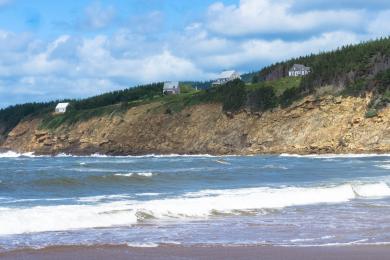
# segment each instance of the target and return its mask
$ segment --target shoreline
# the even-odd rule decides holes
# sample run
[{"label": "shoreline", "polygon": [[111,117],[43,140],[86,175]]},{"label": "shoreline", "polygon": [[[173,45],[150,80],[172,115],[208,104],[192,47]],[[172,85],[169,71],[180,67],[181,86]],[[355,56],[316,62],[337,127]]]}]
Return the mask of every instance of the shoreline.
[{"label": "shoreline", "polygon": [[387,260],[390,253],[390,246],[386,245],[362,245],[322,247],[289,247],[267,246],[172,246],[146,247],[131,247],[122,245],[114,246],[105,245],[107,246],[66,246],[52,247],[41,249],[26,249],[0,253],[0,258],[4,260],[24,259],[35,260],[44,260],[54,259],[58,260],[67,259],[113,259],[119,260],[132,259],[251,259],[274,260],[278,259],[289,260],[303,260],[307,259],[324,260],[348,259],[359,260],[367,259],[374,260]]},{"label": "shoreline", "polygon": [[268,153],[238,153],[226,154],[204,153],[137,153],[131,154],[123,153],[125,154],[117,153],[50,153],[28,152],[0,149],[0,156],[8,154],[12,157],[24,156],[31,157],[99,157],[165,157],[227,157],[250,156],[264,156],[299,157],[314,157],[318,156],[323,157],[365,157],[386,156],[390,156],[390,151],[378,151],[356,152],[334,153],[298,153],[294,152]]}]

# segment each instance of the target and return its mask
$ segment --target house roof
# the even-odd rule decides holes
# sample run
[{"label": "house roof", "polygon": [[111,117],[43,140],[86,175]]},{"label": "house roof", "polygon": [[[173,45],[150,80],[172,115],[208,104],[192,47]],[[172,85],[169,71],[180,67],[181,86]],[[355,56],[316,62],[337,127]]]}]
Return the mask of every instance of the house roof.
[{"label": "house roof", "polygon": [[177,88],[179,87],[179,82],[165,82],[164,85],[164,89],[168,89]]},{"label": "house roof", "polygon": [[56,109],[66,109],[69,105],[69,103],[59,103],[56,107]]},{"label": "house roof", "polygon": [[291,67],[290,71],[296,71],[309,70],[312,68],[308,67],[304,66],[306,65],[298,64],[294,64],[292,68]]},{"label": "house roof", "polygon": [[229,78],[233,76],[234,73],[235,75],[236,71],[232,70],[228,70],[230,71],[224,71],[217,77],[220,79]]}]

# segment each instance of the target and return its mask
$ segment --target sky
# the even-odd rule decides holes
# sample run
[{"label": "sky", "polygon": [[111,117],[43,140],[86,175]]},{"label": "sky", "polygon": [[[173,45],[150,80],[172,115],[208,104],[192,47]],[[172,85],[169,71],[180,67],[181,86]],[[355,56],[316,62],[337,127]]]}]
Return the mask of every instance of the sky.
[{"label": "sky", "polygon": [[390,33],[390,1],[385,0],[242,0],[100,0],[55,1],[48,0],[0,0],[0,107],[27,102],[37,102],[70,98],[82,98],[113,90],[128,88],[140,84],[173,80],[210,80],[223,70],[234,69],[242,73],[259,70],[264,66],[293,57],[335,49],[341,46],[386,36]]}]

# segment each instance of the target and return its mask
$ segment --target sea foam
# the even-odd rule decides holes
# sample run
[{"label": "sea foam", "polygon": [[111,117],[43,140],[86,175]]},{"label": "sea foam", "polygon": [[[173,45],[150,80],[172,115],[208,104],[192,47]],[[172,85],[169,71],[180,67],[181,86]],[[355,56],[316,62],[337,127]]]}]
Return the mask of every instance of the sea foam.
[{"label": "sea foam", "polygon": [[152,177],[154,174],[150,172],[141,172],[137,173],[131,173],[119,174],[121,173],[115,174],[115,176],[126,177],[132,177],[136,176],[143,177]]},{"label": "sea foam", "polygon": [[179,197],[144,201],[127,199],[113,202],[100,203],[101,198],[88,198],[83,202],[96,202],[98,204],[76,205],[40,206],[25,208],[3,208],[0,212],[0,223],[7,223],[7,225],[0,225],[0,235],[8,235],[34,232],[55,231],[62,231],[75,229],[98,228],[121,226],[130,226],[150,218],[157,220],[202,219],[207,219],[211,217],[218,217],[218,213],[231,214],[237,214],[237,212],[256,211],[263,212],[267,209],[281,209],[286,207],[328,203],[342,203],[358,198],[373,198],[390,196],[390,187],[385,183],[358,184],[348,183],[342,185],[325,187],[296,187],[274,188],[263,187],[225,190],[207,190],[185,194]]},{"label": "sea foam", "polygon": [[323,159],[345,158],[362,158],[381,157],[390,157],[390,154],[313,154],[303,155],[293,154],[289,154],[283,153],[285,154],[281,154],[280,157],[291,157],[304,158]]},{"label": "sea foam", "polygon": [[29,153],[19,153],[12,151],[6,151],[8,152],[0,153],[0,158],[10,158],[27,157],[38,157],[31,152]]}]

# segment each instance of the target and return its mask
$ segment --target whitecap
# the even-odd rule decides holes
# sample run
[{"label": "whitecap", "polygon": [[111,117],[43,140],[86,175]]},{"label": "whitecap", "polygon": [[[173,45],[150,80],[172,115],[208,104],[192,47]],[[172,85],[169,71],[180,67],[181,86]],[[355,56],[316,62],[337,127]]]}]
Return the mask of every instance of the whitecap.
[{"label": "whitecap", "polygon": [[97,196],[81,197],[77,199],[77,201],[82,202],[95,202],[93,203],[110,200],[127,199],[131,198],[131,196],[127,194],[115,194],[113,195],[103,195]]},{"label": "whitecap", "polygon": [[358,196],[363,197],[368,197],[366,198],[373,197],[385,197],[390,196],[390,190],[389,186],[385,183],[384,182],[380,182],[380,183],[367,184],[355,185],[352,186],[354,191]]},{"label": "whitecap", "polygon": [[131,173],[121,174],[117,173],[119,174],[114,174],[115,176],[128,177],[140,176],[141,177],[152,177],[154,174],[150,172],[139,172],[137,173]]},{"label": "whitecap", "polygon": [[231,163],[221,160],[215,160],[215,162],[219,163],[219,164],[230,165]]},{"label": "whitecap", "polygon": [[305,155],[293,154],[289,154],[283,153],[285,154],[280,154],[280,157],[289,157],[306,158],[321,159],[348,158],[362,158],[381,157],[390,157],[390,154],[311,154]]},{"label": "whitecap", "polygon": [[[300,187],[293,187],[275,188],[265,187],[219,190],[203,190],[186,194],[172,198],[156,198],[152,200],[136,200],[125,197],[129,195],[114,195],[103,197],[80,198],[78,203],[87,202],[94,202],[94,205],[68,205],[44,206],[25,208],[3,208],[0,212],[0,223],[7,223],[7,225],[0,225],[0,235],[6,235],[35,232],[72,230],[73,229],[98,228],[121,226],[130,226],[152,218],[156,221],[160,220],[205,219],[216,217],[215,212],[226,214],[234,214],[247,211],[259,212],[263,210],[280,209],[288,207],[329,203],[333,204],[347,202],[357,198],[373,198],[390,196],[390,189],[386,183],[347,183],[342,185],[334,186]],[[107,202],[106,199],[113,199],[115,202]]]},{"label": "whitecap", "polygon": [[0,153],[0,158],[11,158],[28,157],[39,157],[35,155],[34,154],[33,152],[23,153],[19,153],[12,151],[6,151],[8,152]]},{"label": "whitecap", "polygon": [[386,164],[382,165],[375,165],[376,167],[384,169],[390,170],[390,164]]},{"label": "whitecap", "polygon": [[158,196],[162,194],[160,193],[137,193],[134,195],[139,196]]},{"label": "whitecap", "polygon": [[280,165],[276,165],[270,164],[271,165],[266,165],[261,168],[266,169],[277,169],[284,170],[288,170],[288,168],[284,166]]}]

